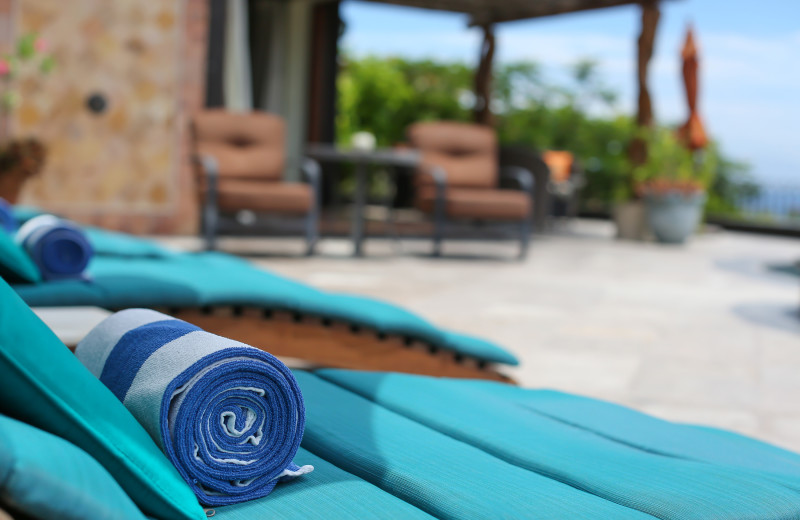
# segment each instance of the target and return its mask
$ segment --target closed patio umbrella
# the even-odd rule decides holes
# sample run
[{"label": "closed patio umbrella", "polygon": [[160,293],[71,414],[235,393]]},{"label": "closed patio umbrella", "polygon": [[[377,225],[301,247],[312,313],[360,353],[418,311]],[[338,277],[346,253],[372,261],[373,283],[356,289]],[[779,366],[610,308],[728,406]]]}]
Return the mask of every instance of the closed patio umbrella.
[{"label": "closed patio umbrella", "polygon": [[683,76],[689,110],[689,119],[679,130],[679,136],[689,149],[695,150],[703,148],[707,145],[708,139],[697,110],[698,84],[698,54],[692,27],[688,28],[684,45],[681,52]]}]

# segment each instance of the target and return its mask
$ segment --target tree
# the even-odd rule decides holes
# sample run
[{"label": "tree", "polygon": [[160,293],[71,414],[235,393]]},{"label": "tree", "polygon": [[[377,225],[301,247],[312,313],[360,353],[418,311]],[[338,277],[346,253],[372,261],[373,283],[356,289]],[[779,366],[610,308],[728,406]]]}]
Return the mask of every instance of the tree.
[{"label": "tree", "polygon": [[[496,127],[500,143],[523,145],[538,149],[559,149],[572,151],[584,167],[588,183],[583,192],[584,205],[600,210],[608,209],[614,202],[630,196],[630,185],[627,180],[632,169],[626,150],[636,131],[633,117],[615,112],[616,93],[601,82],[598,62],[583,58],[569,68],[569,80],[566,84],[554,82],[545,76],[540,66],[533,62],[508,63],[497,66],[494,72],[492,107],[496,115]],[[344,54],[338,81],[339,111],[336,122],[337,140],[343,144],[349,143],[351,134],[361,130],[373,132],[380,146],[391,146],[405,141],[405,130],[412,123],[424,120],[445,120],[470,121],[474,100],[472,90],[473,68],[465,64],[391,58],[366,57],[357,59]],[[745,166],[723,157],[718,146],[712,143],[704,153],[712,154],[718,165],[709,198],[709,209],[734,211],[737,198],[754,191]]]}]

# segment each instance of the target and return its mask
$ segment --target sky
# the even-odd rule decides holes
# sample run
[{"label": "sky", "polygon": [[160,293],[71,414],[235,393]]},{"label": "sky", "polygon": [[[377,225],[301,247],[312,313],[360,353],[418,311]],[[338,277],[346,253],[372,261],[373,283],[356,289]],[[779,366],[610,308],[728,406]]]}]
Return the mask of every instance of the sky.
[{"label": "sky", "polygon": [[[664,0],[649,80],[657,121],[668,124],[683,122],[687,115],[681,72],[680,51],[688,24],[693,24],[700,54],[700,93],[699,108],[709,134],[719,142],[726,156],[750,163],[753,175],[764,183],[776,186],[800,186],[800,0]],[[598,60],[603,83],[619,92],[618,110],[633,114],[636,103],[635,74],[635,50],[640,24],[640,9],[635,6],[624,6],[497,25],[496,60],[502,62],[530,60],[540,63],[546,75],[557,81],[564,70],[582,57]],[[481,35],[479,30],[468,28],[465,15],[349,0],[343,3],[341,14],[347,28],[342,41],[344,48],[358,56],[368,55],[455,60],[476,64]]]}]

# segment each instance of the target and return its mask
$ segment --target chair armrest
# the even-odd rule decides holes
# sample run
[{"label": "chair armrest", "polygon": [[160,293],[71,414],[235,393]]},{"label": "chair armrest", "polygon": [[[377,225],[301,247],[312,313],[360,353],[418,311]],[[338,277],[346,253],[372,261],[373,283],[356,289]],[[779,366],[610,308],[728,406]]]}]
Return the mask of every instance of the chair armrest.
[{"label": "chair armrest", "polygon": [[315,193],[318,191],[321,183],[321,167],[317,161],[308,157],[303,157],[301,163],[300,169],[303,177],[306,182],[310,184]]},{"label": "chair armrest", "polygon": [[509,165],[500,168],[500,177],[511,179],[517,182],[521,190],[526,192],[532,196],[534,191],[535,181],[533,174],[528,169],[518,166]]},{"label": "chair armrest", "polygon": [[200,166],[206,178],[206,185],[207,193],[206,200],[211,203],[216,203],[216,196],[219,174],[219,167],[218,162],[214,156],[205,154],[194,155],[194,162]]},{"label": "chair armrest", "polygon": [[436,165],[424,165],[419,170],[421,174],[430,177],[433,181],[436,190],[437,198],[440,194],[444,195],[447,183],[447,174],[443,167]]},{"label": "chair armrest", "polygon": [[215,157],[211,155],[204,154],[194,155],[194,162],[198,164],[202,169],[207,177],[209,178],[213,177],[214,179],[218,178],[219,174],[219,170],[218,163]]}]

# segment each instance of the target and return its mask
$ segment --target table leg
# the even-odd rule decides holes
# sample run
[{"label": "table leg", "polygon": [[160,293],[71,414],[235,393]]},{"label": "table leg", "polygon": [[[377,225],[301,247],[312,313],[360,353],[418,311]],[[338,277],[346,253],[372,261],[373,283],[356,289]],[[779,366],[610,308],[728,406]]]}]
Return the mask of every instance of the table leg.
[{"label": "table leg", "polygon": [[359,161],[356,165],[356,180],[355,205],[351,229],[352,240],[354,247],[353,256],[363,256],[364,222],[364,209],[366,202],[366,164]]}]

